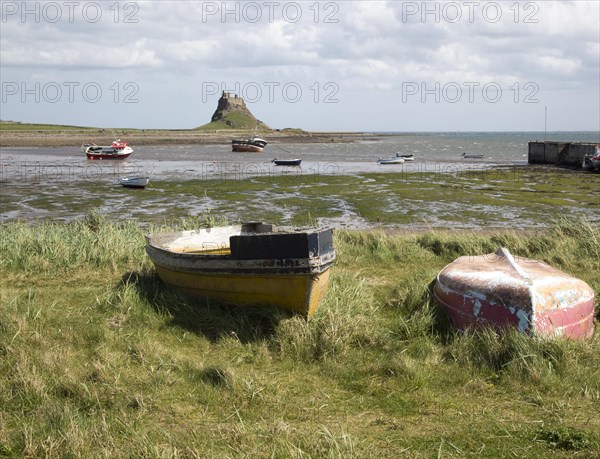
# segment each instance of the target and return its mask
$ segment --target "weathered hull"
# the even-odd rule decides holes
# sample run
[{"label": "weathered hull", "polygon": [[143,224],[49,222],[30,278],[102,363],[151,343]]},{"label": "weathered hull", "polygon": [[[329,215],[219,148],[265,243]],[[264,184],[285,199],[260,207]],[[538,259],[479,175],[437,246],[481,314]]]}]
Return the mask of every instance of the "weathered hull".
[{"label": "weathered hull", "polygon": [[265,140],[255,136],[253,138],[245,140],[232,140],[232,152],[262,152],[267,143]]},{"label": "weathered hull", "polygon": [[86,153],[88,159],[93,160],[120,160],[128,158],[131,154],[132,153],[108,153],[110,154],[102,153],[97,154],[93,153]]},{"label": "weathered hull", "polygon": [[402,158],[398,157],[397,158],[383,159],[379,159],[377,162],[382,165],[387,165],[402,164],[406,161]]},{"label": "weathered hull", "polygon": [[86,152],[87,158],[92,160],[99,159],[103,160],[108,159],[124,159],[128,157],[133,153],[133,148],[126,146],[122,148],[110,147],[102,147],[94,146],[86,148]]},{"label": "weathered hull", "polygon": [[593,163],[591,159],[591,157],[585,156],[582,162],[582,168],[585,170],[589,171],[593,171],[595,168]]},{"label": "weathered hull", "polygon": [[132,177],[130,178],[121,178],[119,181],[121,185],[127,188],[142,189],[146,187],[149,181],[149,177]]},{"label": "weathered hull", "polygon": [[106,159],[124,159],[128,157],[133,153],[133,149],[124,142],[117,140],[109,146],[100,146],[93,144],[82,144],[82,152],[86,153],[87,158],[92,160],[99,159],[103,160]]},{"label": "weathered hull", "polygon": [[249,274],[199,273],[180,272],[156,265],[156,270],[162,281],[187,295],[202,298],[212,298],[227,303],[244,306],[259,305],[267,305],[279,307],[307,317],[312,316],[326,293],[330,274],[329,269],[318,275],[302,274],[293,275],[277,274],[272,275],[247,273]]},{"label": "weathered hull", "polygon": [[272,161],[275,165],[280,166],[300,166],[301,164],[302,159],[286,160],[281,160],[275,159]]},{"label": "weathered hull", "polygon": [[146,186],[144,185],[138,185],[126,184],[122,184],[123,187],[133,189],[145,189]]},{"label": "weathered hull", "polygon": [[434,296],[437,302],[447,313],[457,328],[463,330],[472,326],[488,325],[499,328],[506,327],[515,327],[521,332],[546,337],[562,336],[573,339],[588,339],[594,335],[594,292],[587,284],[539,261],[524,259],[515,260],[508,252],[499,250],[496,254],[472,257],[462,257],[444,268],[439,274],[434,289]]},{"label": "weathered hull", "polygon": [[148,237],[147,252],[154,264],[159,277],[167,284],[191,296],[216,299],[223,302],[241,305],[270,305],[280,307],[307,317],[311,317],[325,295],[329,278],[329,270],[335,258],[331,229],[293,233],[273,233],[269,225],[253,224],[251,231],[248,226],[216,228],[194,232],[169,233]]},{"label": "weathered hull", "polygon": [[234,144],[232,144],[232,151],[235,152],[254,152],[259,153],[263,151],[263,147],[258,146],[254,145]]}]

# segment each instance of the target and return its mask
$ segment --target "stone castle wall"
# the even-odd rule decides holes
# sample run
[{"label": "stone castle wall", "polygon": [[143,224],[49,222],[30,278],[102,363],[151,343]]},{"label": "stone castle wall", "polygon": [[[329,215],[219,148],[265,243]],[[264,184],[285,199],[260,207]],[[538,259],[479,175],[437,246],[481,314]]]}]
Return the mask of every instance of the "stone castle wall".
[{"label": "stone castle wall", "polygon": [[231,93],[223,91],[222,95],[222,99],[226,99],[231,105],[236,105],[245,106],[244,100],[236,94]]},{"label": "stone castle wall", "polygon": [[244,100],[236,94],[224,91],[223,92],[221,98],[219,99],[217,108],[212,117],[211,122],[217,121],[223,119],[228,112],[235,111],[242,112],[253,120],[254,124],[258,122],[248,109],[245,104]]}]

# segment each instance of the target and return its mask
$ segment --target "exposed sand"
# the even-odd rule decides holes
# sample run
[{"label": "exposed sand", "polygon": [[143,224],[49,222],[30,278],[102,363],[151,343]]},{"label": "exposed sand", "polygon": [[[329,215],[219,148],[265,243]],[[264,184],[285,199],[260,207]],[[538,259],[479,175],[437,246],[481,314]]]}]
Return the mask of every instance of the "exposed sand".
[{"label": "exposed sand", "polygon": [[[4,130],[0,131],[0,147],[49,147],[76,146],[92,141],[97,144],[109,144],[117,137],[136,145],[157,145],[190,144],[209,145],[230,144],[232,139],[237,138],[244,139],[252,135],[248,132],[234,131],[226,131],[212,132],[188,130],[118,130],[114,131],[106,129],[58,130]],[[274,131],[259,134],[271,143],[295,143],[343,143],[367,140],[376,140],[379,136],[363,133],[323,132],[293,132]]]}]

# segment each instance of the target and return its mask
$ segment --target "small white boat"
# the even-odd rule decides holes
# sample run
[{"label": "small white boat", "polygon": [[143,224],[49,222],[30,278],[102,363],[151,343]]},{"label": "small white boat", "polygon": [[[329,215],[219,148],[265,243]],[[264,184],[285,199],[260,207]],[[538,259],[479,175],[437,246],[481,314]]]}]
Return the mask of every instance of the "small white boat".
[{"label": "small white boat", "polygon": [[377,161],[378,164],[388,165],[389,164],[403,164],[405,161],[405,159],[401,157],[392,157],[387,159],[379,158]]},{"label": "small white boat", "polygon": [[87,158],[91,160],[96,159],[124,159],[128,157],[133,153],[133,149],[129,146],[127,142],[122,141],[119,139],[114,140],[110,146],[99,146],[92,142],[90,143],[84,143],[81,148],[81,151],[87,155]]},{"label": "small white boat", "polygon": [[415,159],[414,154],[403,154],[397,153],[395,157],[404,159],[405,163],[407,161],[414,161]]},{"label": "small white boat", "polygon": [[149,182],[149,177],[141,177],[124,177],[119,179],[119,183],[123,186],[129,188],[145,188]]}]

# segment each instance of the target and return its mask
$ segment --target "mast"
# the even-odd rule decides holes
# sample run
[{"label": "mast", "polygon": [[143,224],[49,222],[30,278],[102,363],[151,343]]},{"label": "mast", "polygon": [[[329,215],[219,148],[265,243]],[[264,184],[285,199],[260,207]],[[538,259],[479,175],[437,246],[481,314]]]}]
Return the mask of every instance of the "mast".
[{"label": "mast", "polygon": [[544,141],[548,140],[547,139],[547,106],[545,106],[545,114],[544,131]]}]

